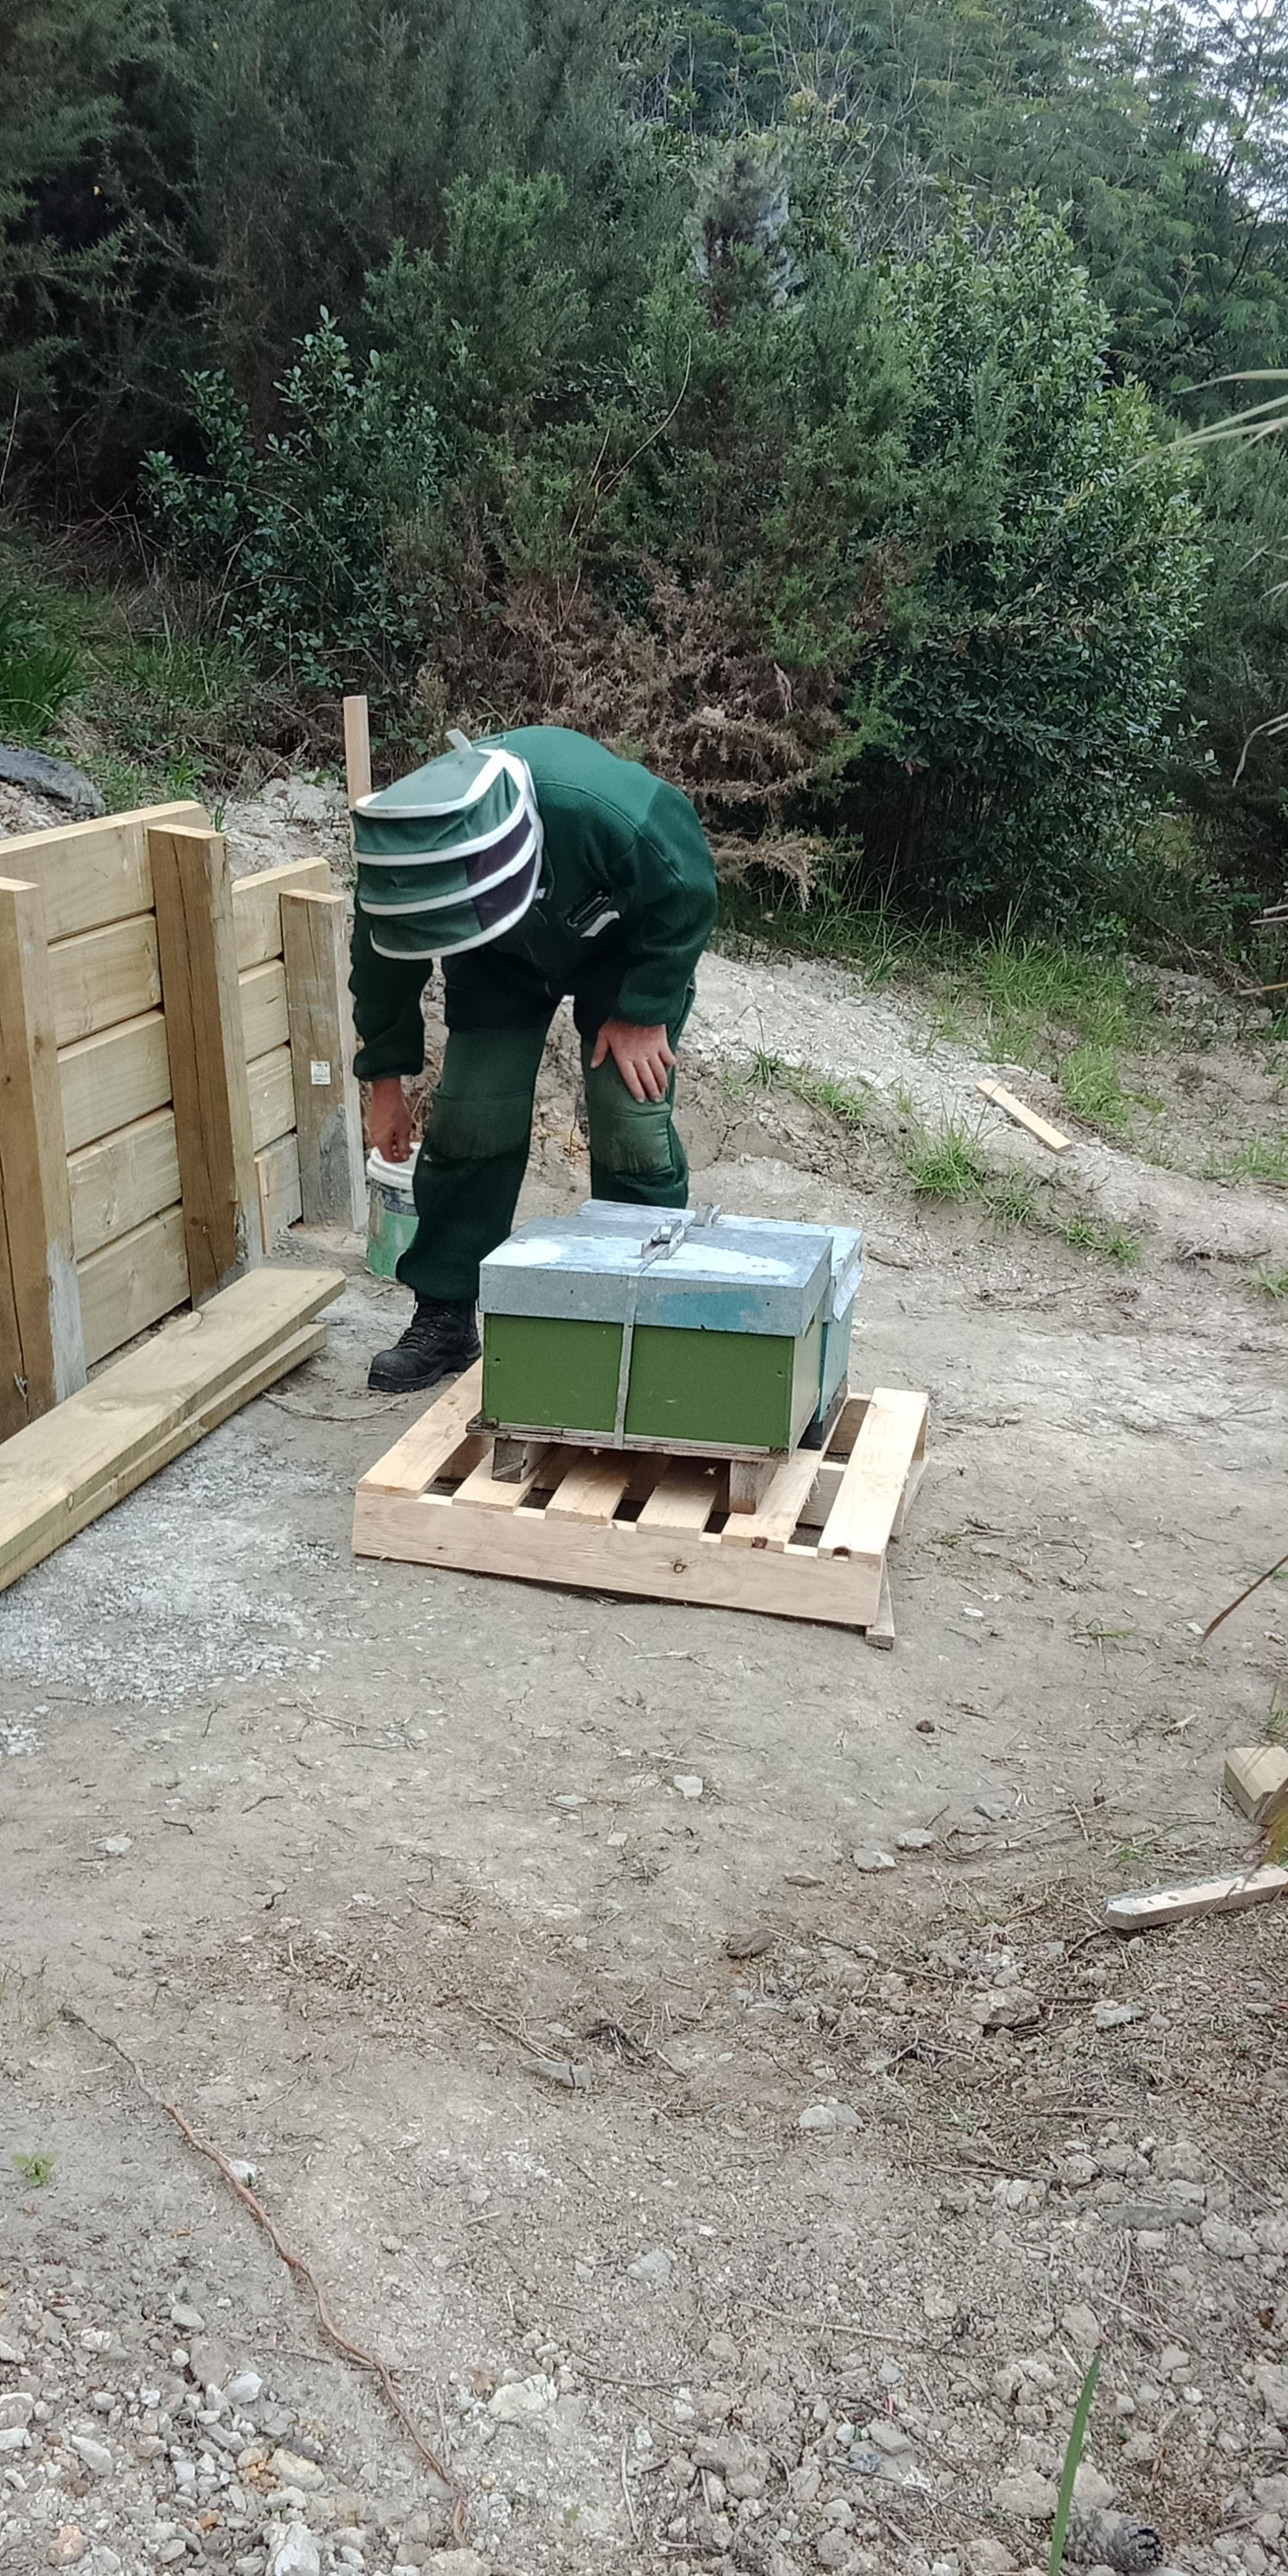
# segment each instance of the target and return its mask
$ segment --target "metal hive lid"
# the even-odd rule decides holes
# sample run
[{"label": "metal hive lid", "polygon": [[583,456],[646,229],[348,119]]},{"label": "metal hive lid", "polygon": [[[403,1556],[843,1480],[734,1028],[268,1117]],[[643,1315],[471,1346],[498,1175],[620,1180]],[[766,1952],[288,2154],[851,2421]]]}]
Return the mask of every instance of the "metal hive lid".
[{"label": "metal hive lid", "polygon": [[[598,1224],[605,1203],[591,1203],[571,1219],[530,1221],[483,1262],[480,1275],[480,1306],[484,1313],[623,1323],[632,1315],[638,1325],[760,1334],[796,1339],[809,1328],[829,1292],[832,1264],[827,1229],[760,1224],[752,1241],[730,1220],[703,1227],[693,1221],[698,1212],[617,1206],[606,1224]],[[670,1242],[654,1240],[664,1230]]]}]

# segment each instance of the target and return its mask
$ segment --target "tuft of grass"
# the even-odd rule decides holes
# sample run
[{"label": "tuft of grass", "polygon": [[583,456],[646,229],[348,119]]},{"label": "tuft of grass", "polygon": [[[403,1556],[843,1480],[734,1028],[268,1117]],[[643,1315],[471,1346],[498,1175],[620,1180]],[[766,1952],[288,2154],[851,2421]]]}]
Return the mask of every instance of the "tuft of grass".
[{"label": "tuft of grass", "polygon": [[846,1125],[865,1125],[870,1115],[869,1099],[846,1084],[816,1072],[810,1067],[783,1067],[781,1076],[787,1087],[807,1104],[830,1114]]},{"label": "tuft of grass", "polygon": [[1091,1252],[1114,1261],[1124,1268],[1137,1266],[1141,1253],[1141,1239],[1127,1229],[1106,1227],[1082,1212],[1075,1212],[1060,1230],[1066,1243],[1072,1248]]},{"label": "tuft of grass", "polygon": [[1034,1187],[1019,1170],[999,1175],[988,1184],[987,1195],[990,1215],[1000,1223],[1013,1226],[1039,1226],[1044,1222]]},{"label": "tuft of grass", "polygon": [[1260,1291],[1276,1302],[1288,1302],[1288,1268],[1275,1270],[1263,1263],[1253,1275],[1255,1284]]},{"label": "tuft of grass", "polygon": [[1074,2489],[1099,2373],[1101,2356],[1097,2351],[1089,2364],[1075,2408],[1062,2469],[1048,2567],[1048,2576],[1062,2576],[1068,2528],[1073,2506]]},{"label": "tuft of grass", "polygon": [[1117,1055],[1108,1047],[1085,1044],[1067,1055],[1060,1068],[1061,1085],[1072,1112],[1083,1121],[1120,1135],[1128,1124],[1131,1103],[1122,1083]]},{"label": "tuft of grass", "polygon": [[917,1193],[957,1204],[985,1197],[988,1175],[976,1149],[975,1137],[958,1122],[950,1120],[936,1132],[919,1126],[903,1145],[903,1162]]},{"label": "tuft of grass", "polygon": [[1288,1188],[1288,1134],[1275,1137],[1255,1136],[1233,1154],[1227,1168],[1230,1177],[1247,1179]]},{"label": "tuft of grass", "polygon": [[13,590],[0,590],[0,732],[15,736],[21,743],[47,741],[80,681],[79,657],[73,647],[43,634],[38,621]]},{"label": "tuft of grass", "polygon": [[55,2167],[55,2157],[46,2151],[35,2151],[30,2153],[15,2155],[12,2160],[16,2169],[27,2184],[34,2188],[45,2188],[52,2179]]}]

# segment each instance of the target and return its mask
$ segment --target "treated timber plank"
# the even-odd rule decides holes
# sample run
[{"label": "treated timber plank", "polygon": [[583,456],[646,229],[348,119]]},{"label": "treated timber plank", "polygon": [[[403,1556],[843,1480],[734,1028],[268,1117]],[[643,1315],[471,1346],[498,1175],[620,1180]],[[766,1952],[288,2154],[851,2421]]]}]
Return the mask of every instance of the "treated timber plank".
[{"label": "treated timber plank", "polygon": [[78,1262],[84,1261],[108,1243],[175,1203],[181,1193],[173,1111],[167,1107],[120,1129],[72,1155],[68,1164],[74,1248]]},{"label": "treated timber plank", "polygon": [[1236,1912],[1277,1897],[1288,1891],[1288,1869],[1267,1865],[1156,1891],[1125,1894],[1107,1900],[1103,1911],[1106,1925],[1127,1934],[1182,1923],[1216,1913]]},{"label": "treated timber plank", "polygon": [[5,1320],[0,1332],[0,1353],[10,1362],[0,1382],[0,1435],[18,1430],[83,1385],[85,1364],[75,1266],[65,1133],[42,897],[38,885],[2,879],[0,883],[0,1266]]},{"label": "treated timber plank", "polygon": [[546,1519],[604,1526],[611,1522],[630,1481],[632,1461],[624,1452],[607,1455],[593,1455],[570,1466],[554,1493],[546,1511]]},{"label": "treated timber plank", "polygon": [[46,935],[51,943],[153,909],[153,890],[147,842],[148,829],[207,830],[209,818],[201,804],[188,800],[0,840],[0,873],[38,882],[44,895]]},{"label": "treated timber plank", "polygon": [[285,968],[280,960],[271,960],[239,974],[239,990],[243,1053],[248,1061],[290,1042]]},{"label": "treated timber plank", "polygon": [[699,1533],[703,1531],[717,1500],[718,1490],[715,1467],[679,1458],[666,1467],[639,1513],[637,1527],[646,1532],[662,1530]]},{"label": "treated timber plank", "polygon": [[104,1483],[127,1472],[196,1408],[209,1403],[319,1313],[344,1287],[343,1272],[262,1268],[239,1281],[203,1308],[184,1314],[43,1417],[0,1445],[0,1583],[17,1557],[46,1536],[55,1546],[68,1515]]},{"label": "treated timber plank", "polygon": [[262,1245],[266,1256],[278,1235],[300,1219],[301,1211],[298,1153],[295,1135],[286,1134],[262,1149],[255,1157]]},{"label": "treated timber plank", "polygon": [[72,1152],[169,1104],[171,1097],[171,1066],[165,1019],[160,1012],[152,1011],[59,1050],[58,1069],[67,1152]]},{"label": "treated timber plank", "polygon": [[372,791],[372,781],[368,701],[365,695],[344,696],[342,706],[347,795],[350,807]]},{"label": "treated timber plank", "polygon": [[755,1512],[731,1514],[723,1535],[723,1544],[781,1552],[787,1547],[817,1485],[824,1465],[824,1453],[817,1451],[799,1451],[775,1470]]},{"label": "treated timber plank", "polygon": [[1070,1149],[1071,1139],[1044,1119],[1003,1085],[990,1080],[981,1080],[976,1084],[979,1092],[1052,1152],[1060,1155]]},{"label": "treated timber plank", "polygon": [[928,1405],[926,1396],[899,1390],[876,1389],[873,1393],[819,1542],[820,1557],[844,1556],[880,1568],[912,1463],[924,1445]]},{"label": "treated timber plank", "polygon": [[204,1402],[198,1404],[142,1454],[69,1508],[59,1524],[57,1534],[34,1539],[0,1568],[1,1591],[151,1477],[282,1376],[325,1348],[326,1326],[315,1322],[277,1341],[269,1351]]},{"label": "treated timber plank", "polygon": [[604,1528],[582,1527],[573,1546],[567,1522],[551,1523],[548,1514],[530,1510],[501,1513],[471,1509],[452,1497],[392,1495],[365,1478],[357,1491],[353,1537],[356,1554],[552,1584],[556,1587],[664,1599],[863,1629],[879,1615],[882,1571],[856,1560],[820,1560],[813,1549],[790,1548],[780,1554],[726,1547],[718,1537],[613,1524]]},{"label": "treated timber plank", "polygon": [[293,862],[246,877],[234,878],[232,889],[238,966],[240,973],[283,955],[280,897],[284,891],[330,891],[332,881],[329,863],[322,857]]},{"label": "treated timber plank", "polygon": [[155,918],[148,912],[56,943],[49,951],[57,1045],[62,1047],[160,1007],[161,991]]},{"label": "treated timber plank", "polygon": [[293,1131],[295,1124],[295,1104],[290,1047],[282,1046],[251,1062],[247,1068],[247,1078],[252,1145],[255,1153],[278,1138]]},{"label": "treated timber plank", "polygon": [[359,1090],[352,1069],[354,1038],[348,986],[349,956],[348,908],[342,894],[286,891],[281,901],[286,987],[304,1221],[313,1224],[337,1223],[361,1232],[366,1224],[366,1182]]},{"label": "treated timber plank", "polygon": [[482,1392],[482,1365],[480,1360],[461,1376],[454,1387],[437,1398],[428,1409],[360,1481],[359,1492],[405,1497],[418,1497],[452,1457],[480,1408]]},{"label": "treated timber plank", "polygon": [[178,1202],[108,1243],[78,1265],[81,1314],[87,1364],[91,1366],[188,1301],[189,1284],[183,1207]]},{"label": "treated timber plank", "polygon": [[229,872],[222,834],[153,829],[148,836],[170,1057],[192,1302],[201,1303],[262,1256]]}]

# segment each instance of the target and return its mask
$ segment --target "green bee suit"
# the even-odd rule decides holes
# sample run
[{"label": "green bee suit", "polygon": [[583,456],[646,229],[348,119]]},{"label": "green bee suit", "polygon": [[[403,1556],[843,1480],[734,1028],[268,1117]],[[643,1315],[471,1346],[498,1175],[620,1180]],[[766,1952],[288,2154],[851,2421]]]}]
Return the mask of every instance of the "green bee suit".
[{"label": "green bee suit", "polygon": [[[541,883],[529,912],[494,941],[443,960],[447,1045],[414,1181],[418,1229],[397,1275],[422,1298],[465,1301],[477,1297],[479,1262],[510,1233],[527,1159],[537,1072],[553,1014],[561,997],[572,996],[585,1076],[593,1195],[677,1208],[686,1204],[689,1167],[673,1124],[674,1074],[665,1101],[636,1103],[611,1057],[592,1072],[589,1059],[605,1019],[666,1028],[674,1048],[692,1005],[695,968],[715,923],[716,891],[712,857],[694,809],[679,791],[571,730],[533,726],[497,738],[529,765],[545,834]],[[354,1069],[362,1080],[419,1074],[425,1062],[421,998],[432,964],[375,954],[366,915],[355,911],[351,982],[359,1046]]]}]

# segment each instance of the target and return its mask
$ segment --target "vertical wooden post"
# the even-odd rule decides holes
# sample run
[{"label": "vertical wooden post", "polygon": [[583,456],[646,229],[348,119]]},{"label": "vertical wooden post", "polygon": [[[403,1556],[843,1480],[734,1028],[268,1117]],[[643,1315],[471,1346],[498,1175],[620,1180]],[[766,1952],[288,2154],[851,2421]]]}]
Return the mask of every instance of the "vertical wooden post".
[{"label": "vertical wooden post", "polygon": [[0,878],[0,1435],[8,1435],[85,1384],[85,1364],[43,899],[38,885]]},{"label": "vertical wooden post", "polygon": [[282,891],[281,911],[303,1218],[306,1223],[336,1224],[362,1231],[366,1221],[365,1168],[358,1087],[352,1071],[353,1033],[347,986],[349,910],[341,894]]},{"label": "vertical wooden post", "polygon": [[195,1304],[205,1300],[262,1257],[231,886],[223,837],[217,833],[152,830],[148,833],[191,1296]]},{"label": "vertical wooden post", "polygon": [[350,807],[372,791],[368,699],[363,696],[345,696],[343,700],[343,722],[347,794]]}]

